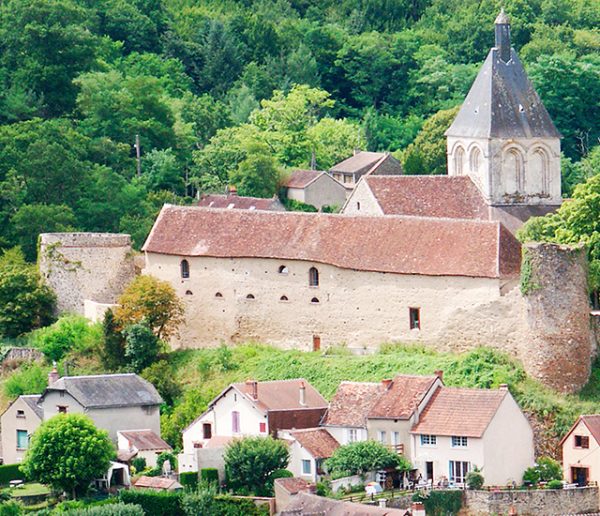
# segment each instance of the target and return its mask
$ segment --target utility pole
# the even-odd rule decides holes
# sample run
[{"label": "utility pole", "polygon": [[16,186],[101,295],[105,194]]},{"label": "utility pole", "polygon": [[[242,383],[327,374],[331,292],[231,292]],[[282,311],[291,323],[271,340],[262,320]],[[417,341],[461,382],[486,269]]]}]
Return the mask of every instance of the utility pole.
[{"label": "utility pole", "polygon": [[140,145],[139,134],[136,134],[135,143],[136,154],[137,168],[137,176],[140,177],[141,175],[141,152]]}]

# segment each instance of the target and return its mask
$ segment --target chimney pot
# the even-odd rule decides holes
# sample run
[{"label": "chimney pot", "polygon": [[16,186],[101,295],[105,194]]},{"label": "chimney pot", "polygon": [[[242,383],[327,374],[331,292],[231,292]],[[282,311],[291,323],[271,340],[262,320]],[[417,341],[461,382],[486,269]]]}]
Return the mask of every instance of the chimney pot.
[{"label": "chimney pot", "polygon": [[57,362],[54,362],[52,371],[48,374],[48,385],[50,386],[54,384],[59,378],[59,374],[57,370],[56,363]]},{"label": "chimney pot", "polygon": [[245,384],[251,387],[251,397],[254,401],[258,400],[258,382],[255,380],[248,379]]},{"label": "chimney pot", "polygon": [[443,380],[443,370],[437,370],[435,371],[434,372],[435,376],[437,376],[442,382]]},{"label": "chimney pot", "polygon": [[393,380],[391,379],[383,379],[382,382],[382,384],[385,389],[389,389],[393,382]]},{"label": "chimney pot", "polygon": [[504,384],[500,384],[499,389],[504,391],[508,391],[508,384],[502,383]]}]

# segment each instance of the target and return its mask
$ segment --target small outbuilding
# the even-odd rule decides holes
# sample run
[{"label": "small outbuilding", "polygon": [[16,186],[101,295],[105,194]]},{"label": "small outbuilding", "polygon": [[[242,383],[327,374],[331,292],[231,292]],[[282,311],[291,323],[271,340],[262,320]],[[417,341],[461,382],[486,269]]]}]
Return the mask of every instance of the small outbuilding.
[{"label": "small outbuilding", "polygon": [[324,171],[310,170],[294,170],[282,185],[286,190],[287,199],[293,200],[311,205],[320,210],[325,206],[342,208],[346,200],[346,189],[342,183]]},{"label": "small outbuilding", "polygon": [[133,486],[137,488],[148,489],[158,491],[173,491],[183,489],[183,486],[177,481],[175,479],[163,477],[159,477],[141,476],[136,481]]}]

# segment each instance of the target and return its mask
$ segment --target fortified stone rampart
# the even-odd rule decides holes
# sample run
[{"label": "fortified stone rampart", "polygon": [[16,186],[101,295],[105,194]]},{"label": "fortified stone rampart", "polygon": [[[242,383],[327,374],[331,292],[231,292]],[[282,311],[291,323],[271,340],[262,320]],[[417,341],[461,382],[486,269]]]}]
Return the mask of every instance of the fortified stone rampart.
[{"label": "fortified stone rampart", "polygon": [[587,260],[584,246],[567,246],[544,243],[532,243],[524,245],[524,254],[522,268],[522,291],[527,304],[527,320],[531,339],[523,346],[527,349],[522,358],[526,369],[545,384],[565,392],[575,392],[582,388],[589,378],[593,352],[587,277]]},{"label": "fortified stone rampart", "polygon": [[84,300],[91,300],[97,303],[111,304],[115,302],[125,287],[135,277],[135,268],[130,236],[125,234],[91,233],[47,233],[40,235],[40,270],[49,286],[54,290],[57,296],[57,309],[59,313],[68,312],[84,315]]}]

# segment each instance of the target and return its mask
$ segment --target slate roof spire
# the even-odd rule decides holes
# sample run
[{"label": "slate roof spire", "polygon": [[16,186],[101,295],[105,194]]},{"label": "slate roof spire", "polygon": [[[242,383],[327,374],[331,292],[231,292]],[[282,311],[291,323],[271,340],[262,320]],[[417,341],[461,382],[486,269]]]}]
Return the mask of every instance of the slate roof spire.
[{"label": "slate roof spire", "polygon": [[503,7],[495,21],[495,48],[498,49],[500,59],[505,63],[509,61],[511,57],[510,25],[510,20]]},{"label": "slate roof spire", "polygon": [[548,113],[534,89],[516,52],[510,45],[510,21],[505,12],[501,11],[495,23],[496,46],[491,49],[474,82],[455,120],[446,132],[446,136],[465,138],[561,138],[560,134],[555,127]]}]

